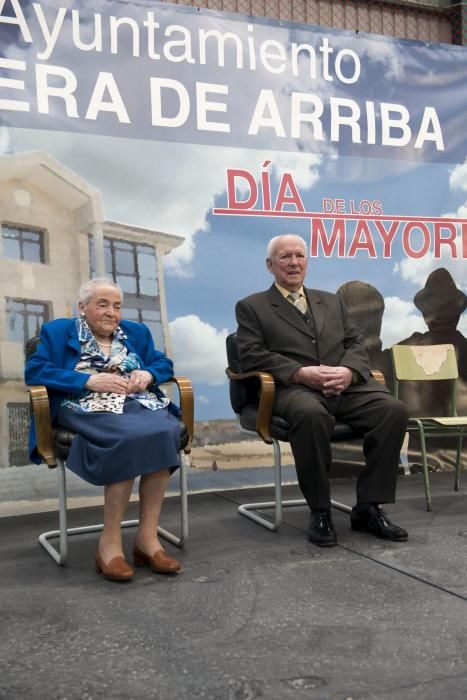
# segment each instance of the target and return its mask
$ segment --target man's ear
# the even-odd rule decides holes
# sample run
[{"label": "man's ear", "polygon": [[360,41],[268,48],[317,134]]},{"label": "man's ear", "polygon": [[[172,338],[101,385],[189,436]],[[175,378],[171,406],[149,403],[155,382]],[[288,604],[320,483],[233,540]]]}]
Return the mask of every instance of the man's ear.
[{"label": "man's ear", "polygon": [[267,268],[271,273],[272,271],[272,263],[270,259],[271,258],[267,258],[266,260],[266,264]]}]

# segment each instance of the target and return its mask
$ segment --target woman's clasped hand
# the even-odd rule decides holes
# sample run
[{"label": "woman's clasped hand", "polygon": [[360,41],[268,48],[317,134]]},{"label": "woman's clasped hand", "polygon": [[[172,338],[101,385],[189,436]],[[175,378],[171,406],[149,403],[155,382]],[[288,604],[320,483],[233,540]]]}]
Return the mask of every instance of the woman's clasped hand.
[{"label": "woman's clasped hand", "polygon": [[105,392],[123,394],[130,394],[145,391],[153,381],[152,375],[146,371],[133,370],[129,375],[122,375],[115,373],[103,372],[90,376],[84,387],[94,392]]}]

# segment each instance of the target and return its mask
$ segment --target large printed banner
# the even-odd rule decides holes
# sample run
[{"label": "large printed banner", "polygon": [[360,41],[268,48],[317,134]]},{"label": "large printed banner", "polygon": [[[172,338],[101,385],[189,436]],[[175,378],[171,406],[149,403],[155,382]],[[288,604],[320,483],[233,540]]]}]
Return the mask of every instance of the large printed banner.
[{"label": "large printed banner", "polygon": [[391,42],[318,28],[223,16],[194,9],[155,3],[122,3],[117,0],[93,3],[11,2],[11,12],[2,16],[2,44],[6,51],[2,60],[4,94],[1,103],[5,122],[17,126],[156,140],[322,154],[397,158],[438,162],[462,162],[467,144],[467,135],[462,128],[466,63],[460,50]]},{"label": "large printed banner", "polygon": [[[264,264],[266,243],[272,235],[293,232],[302,235],[311,247],[307,285],[341,293],[367,342],[373,364],[392,381],[388,347],[395,342],[455,342],[461,370],[460,413],[467,410],[467,352],[465,334],[467,231],[467,51],[462,47],[429,44],[229,14],[156,2],[0,0],[0,220],[2,232],[0,295],[2,299],[0,326],[3,425],[12,427],[25,400],[21,384],[21,344],[45,319],[74,313],[78,287],[89,275],[107,273],[121,284],[126,295],[126,315],[149,323],[158,344],[173,355],[177,373],[189,375],[195,384],[197,421],[231,417],[225,374],[225,336],[235,329],[235,301],[272,283]],[[427,392],[408,396],[412,409],[440,407],[444,397]],[[1,454],[2,466],[21,464],[18,445]]]}]

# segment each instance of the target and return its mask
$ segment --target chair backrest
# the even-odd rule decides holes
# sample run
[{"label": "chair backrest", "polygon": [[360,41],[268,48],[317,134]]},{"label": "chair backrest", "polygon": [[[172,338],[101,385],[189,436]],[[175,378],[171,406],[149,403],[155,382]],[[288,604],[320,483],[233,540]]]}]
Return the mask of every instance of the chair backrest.
[{"label": "chair backrest", "polygon": [[458,378],[458,371],[455,350],[453,344],[443,344],[441,345],[414,346],[404,345],[395,345],[391,347],[395,379],[399,381],[421,381],[454,380]]},{"label": "chair backrest", "polygon": [[236,337],[236,333],[232,333],[226,337],[226,349],[227,355],[228,367],[232,372],[237,373],[241,373],[242,370],[241,367]]},{"label": "chair backrest", "polygon": [[27,341],[25,347],[25,356],[26,360],[28,360],[36,350],[38,345],[40,341],[40,339],[38,336],[34,336]]},{"label": "chair backrest", "polygon": [[399,381],[430,381],[451,380],[450,405],[450,416],[456,416],[458,370],[455,350],[452,344],[419,346],[397,345],[392,346],[391,350],[394,372],[394,397],[399,398]]},{"label": "chair backrest", "polygon": [[[236,414],[240,414],[246,405],[258,404],[259,400],[259,389],[258,380],[254,378],[239,380],[231,379],[229,383],[229,391],[232,408]],[[226,347],[228,366],[228,370],[234,374],[238,374],[242,372],[239,356],[236,337],[236,333],[232,333],[226,337]]]}]

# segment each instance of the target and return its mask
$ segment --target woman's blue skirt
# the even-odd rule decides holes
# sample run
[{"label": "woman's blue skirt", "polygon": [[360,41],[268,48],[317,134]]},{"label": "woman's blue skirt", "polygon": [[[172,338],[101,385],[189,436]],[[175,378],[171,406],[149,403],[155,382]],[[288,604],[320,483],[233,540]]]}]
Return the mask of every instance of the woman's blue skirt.
[{"label": "woman's blue skirt", "polygon": [[126,399],[122,414],[107,412],[83,412],[60,406],[57,418],[58,424],[75,432],[66,466],[77,475],[94,485],[105,485],[132,479],[136,476],[168,469],[172,472],[179,467],[180,427],[179,420],[166,408],[153,411],[144,407],[137,400]]}]

